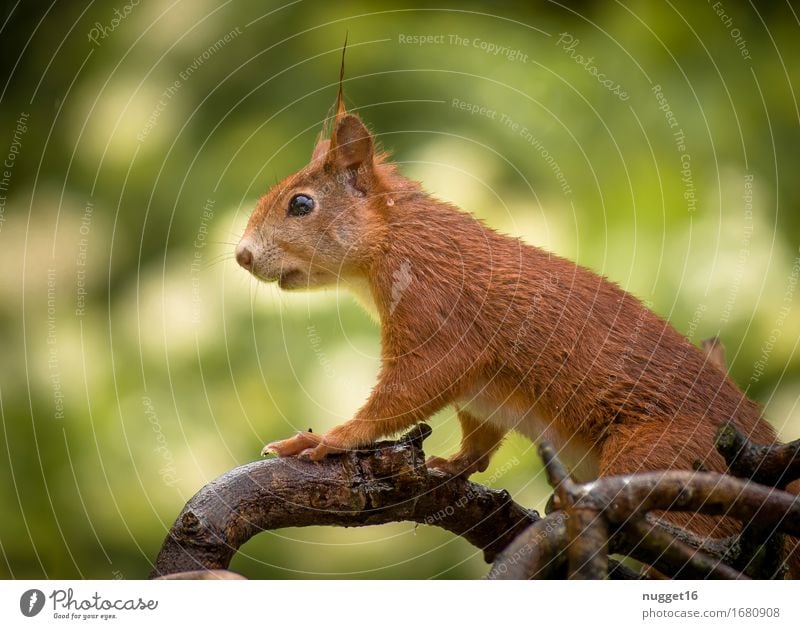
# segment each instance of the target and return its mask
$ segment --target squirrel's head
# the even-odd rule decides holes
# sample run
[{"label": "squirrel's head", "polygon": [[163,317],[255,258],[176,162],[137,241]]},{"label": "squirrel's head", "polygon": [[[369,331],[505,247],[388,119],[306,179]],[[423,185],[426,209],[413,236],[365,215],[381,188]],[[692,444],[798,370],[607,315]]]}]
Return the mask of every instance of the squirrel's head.
[{"label": "squirrel's head", "polygon": [[299,171],[273,186],[257,203],[236,251],[237,262],[261,281],[277,281],[282,289],[307,288],[329,286],[363,272],[380,242],[385,223],[386,189],[380,172],[382,156],[376,156],[373,137],[358,116],[345,112],[340,99],[330,138],[321,138],[314,149],[310,163]]}]

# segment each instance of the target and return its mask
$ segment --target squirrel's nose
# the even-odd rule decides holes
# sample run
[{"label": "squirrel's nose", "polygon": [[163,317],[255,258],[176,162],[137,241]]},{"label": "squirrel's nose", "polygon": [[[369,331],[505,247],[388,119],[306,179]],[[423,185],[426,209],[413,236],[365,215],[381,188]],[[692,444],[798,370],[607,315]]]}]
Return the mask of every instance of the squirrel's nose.
[{"label": "squirrel's nose", "polygon": [[236,254],[236,260],[239,265],[248,271],[252,271],[253,261],[253,256],[251,251],[245,246],[240,245],[237,249]]}]

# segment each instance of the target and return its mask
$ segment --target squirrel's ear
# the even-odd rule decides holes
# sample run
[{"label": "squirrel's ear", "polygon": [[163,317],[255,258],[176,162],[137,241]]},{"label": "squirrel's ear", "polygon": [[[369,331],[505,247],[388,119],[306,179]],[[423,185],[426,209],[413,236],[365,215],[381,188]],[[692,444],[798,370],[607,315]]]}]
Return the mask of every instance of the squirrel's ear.
[{"label": "squirrel's ear", "polygon": [[338,168],[345,170],[359,169],[363,166],[371,167],[373,157],[373,142],[371,134],[357,116],[350,114],[346,114],[337,120],[331,143],[331,156],[334,163]]}]

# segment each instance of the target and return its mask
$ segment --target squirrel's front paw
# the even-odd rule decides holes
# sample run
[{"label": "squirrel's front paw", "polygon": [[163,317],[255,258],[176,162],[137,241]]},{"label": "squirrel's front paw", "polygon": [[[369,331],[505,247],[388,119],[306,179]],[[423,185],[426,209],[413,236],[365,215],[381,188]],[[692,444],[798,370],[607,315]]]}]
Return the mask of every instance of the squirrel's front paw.
[{"label": "squirrel's front paw", "polygon": [[293,437],[268,444],[262,449],[262,456],[273,453],[279,457],[287,457],[296,456],[313,461],[320,461],[329,455],[343,452],[345,448],[336,446],[329,437],[308,432],[299,432]]},{"label": "squirrel's front paw", "polygon": [[488,457],[484,457],[474,458],[461,455],[457,455],[447,459],[434,456],[429,457],[426,461],[426,468],[440,471],[452,476],[467,478],[474,473],[485,471],[488,465]]},{"label": "squirrel's front paw", "polygon": [[295,436],[287,439],[270,443],[265,446],[261,452],[262,456],[273,454],[279,457],[285,457],[296,456],[307,450],[315,448],[322,443],[322,436],[309,432],[298,432]]},{"label": "squirrel's front paw", "polygon": [[345,448],[337,447],[329,442],[326,437],[323,436],[320,443],[314,447],[309,448],[300,453],[299,457],[314,461],[319,461],[333,454],[339,454],[345,451]]}]

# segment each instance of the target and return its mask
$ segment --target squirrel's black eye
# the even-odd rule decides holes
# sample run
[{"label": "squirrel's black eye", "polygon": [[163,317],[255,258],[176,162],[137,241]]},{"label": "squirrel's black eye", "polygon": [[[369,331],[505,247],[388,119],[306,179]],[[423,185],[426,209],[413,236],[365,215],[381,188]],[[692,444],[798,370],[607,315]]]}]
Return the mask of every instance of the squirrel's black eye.
[{"label": "squirrel's black eye", "polygon": [[314,199],[304,194],[295,195],[290,201],[288,208],[288,214],[291,216],[303,216],[309,214],[314,209],[315,205]]}]

